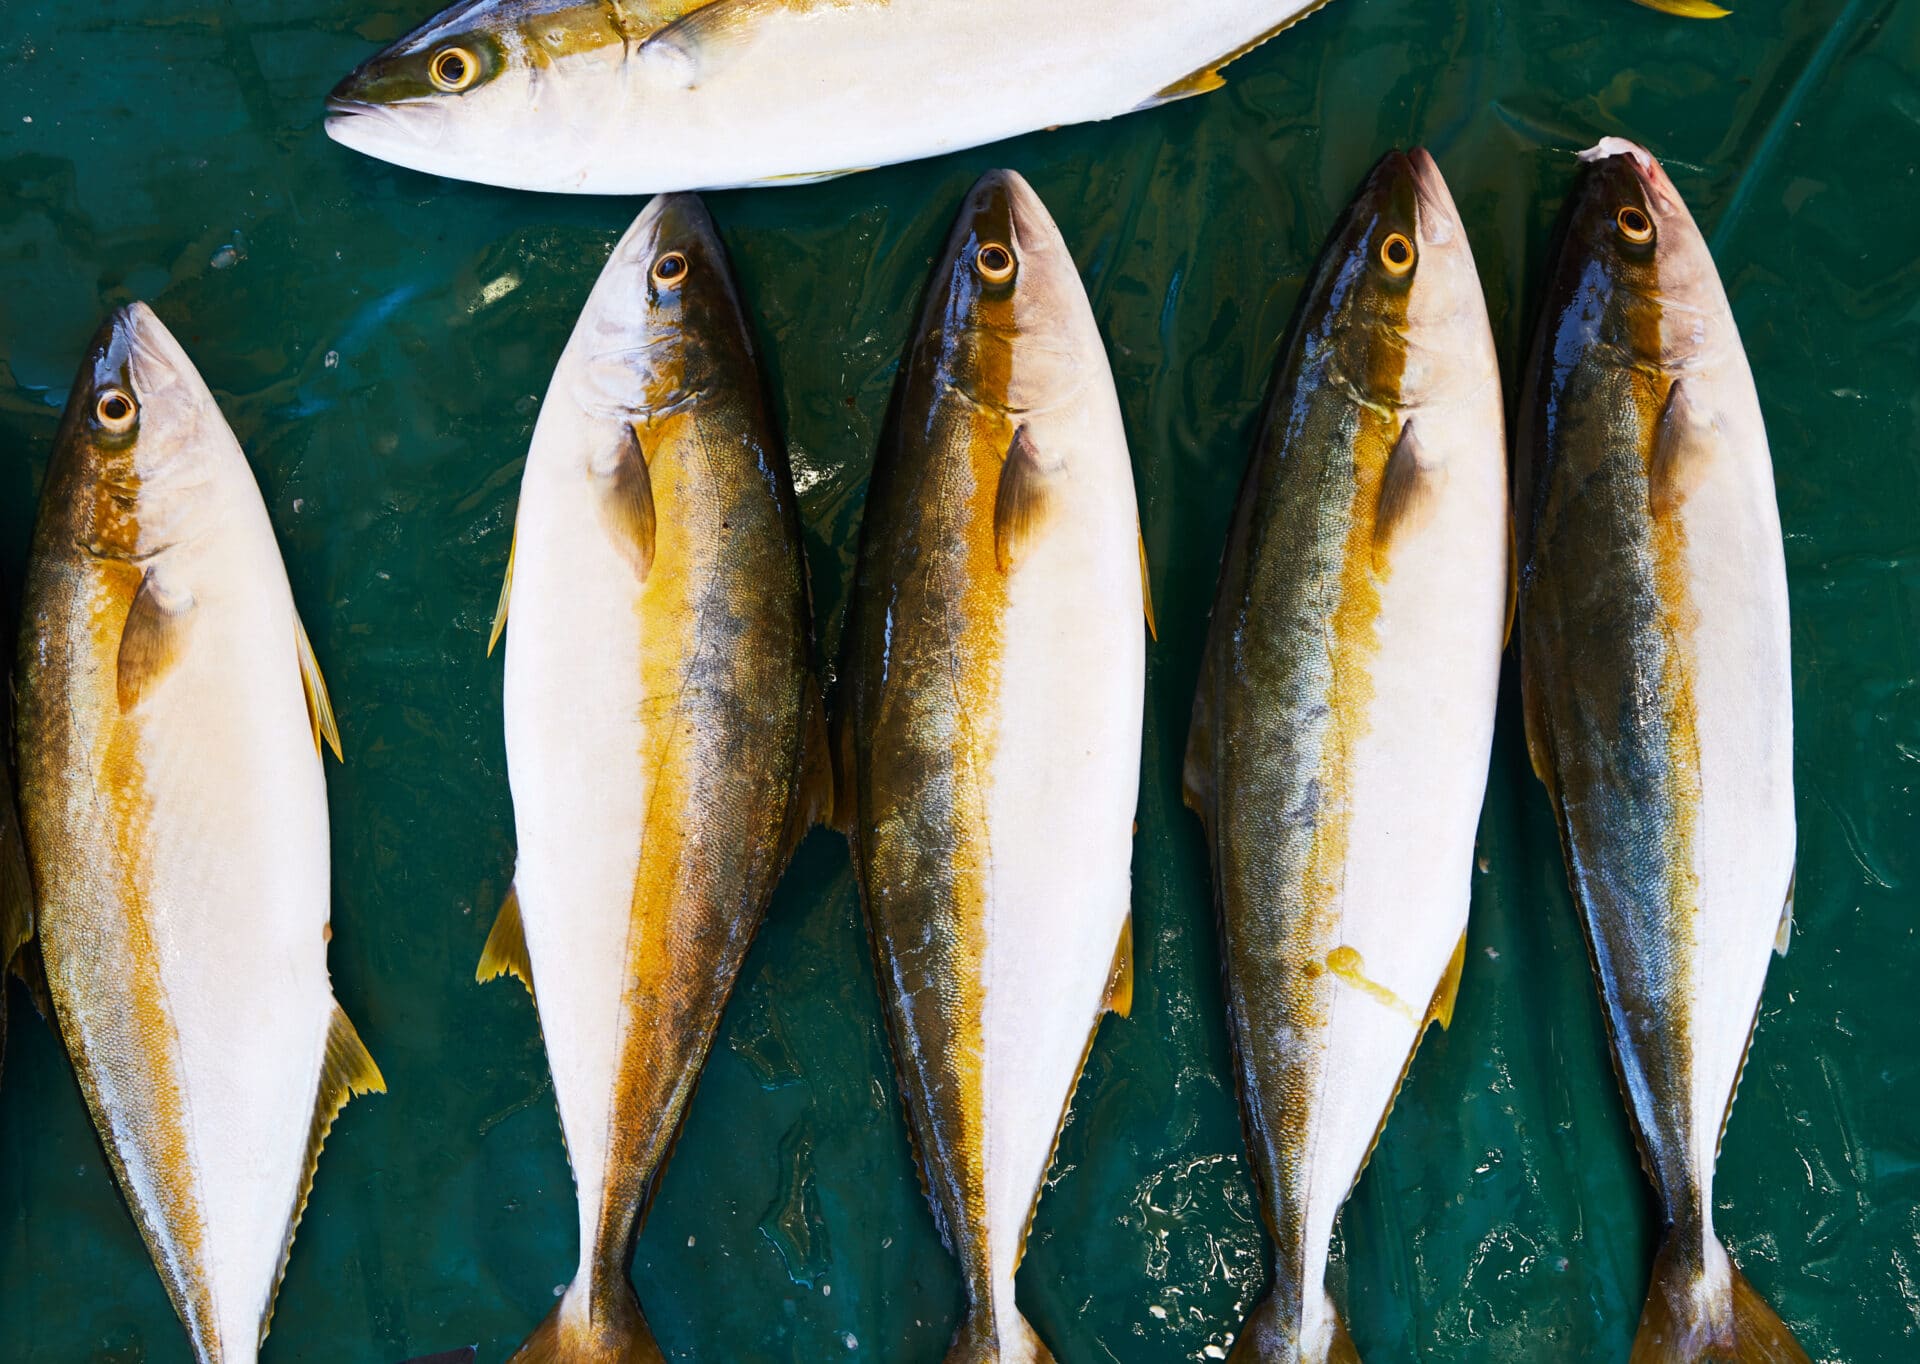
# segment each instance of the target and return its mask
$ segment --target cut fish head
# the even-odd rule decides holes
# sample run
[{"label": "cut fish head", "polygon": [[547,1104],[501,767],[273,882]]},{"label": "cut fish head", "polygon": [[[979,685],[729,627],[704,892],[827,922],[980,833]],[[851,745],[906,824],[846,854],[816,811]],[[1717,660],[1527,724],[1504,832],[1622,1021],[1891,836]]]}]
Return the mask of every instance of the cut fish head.
[{"label": "cut fish head", "polygon": [[1049,212],[1025,179],[1009,169],[986,173],[971,189],[957,217],[942,258],[932,277],[916,349],[936,364],[940,382],[978,405],[1017,419],[1062,406],[1077,397],[1091,373],[1103,372],[1106,361],[1075,262]]},{"label": "cut fish head", "polygon": [[1307,355],[1318,359],[1363,402],[1386,408],[1413,408],[1456,401],[1480,389],[1496,371],[1480,283],[1467,236],[1451,194],[1431,155],[1418,147],[1410,152],[1390,151],[1375,164],[1328,241],[1301,311]]}]

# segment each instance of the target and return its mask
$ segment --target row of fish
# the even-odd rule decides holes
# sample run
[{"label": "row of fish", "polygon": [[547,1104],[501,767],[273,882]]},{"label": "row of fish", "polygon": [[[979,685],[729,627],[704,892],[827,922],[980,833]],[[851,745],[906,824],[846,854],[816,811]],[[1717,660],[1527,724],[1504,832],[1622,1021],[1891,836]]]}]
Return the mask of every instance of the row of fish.
[{"label": "row of fish", "polygon": [[[1061,1125],[1102,1016],[1131,1002],[1130,866],[1151,603],[1126,437],[1099,331],[1066,242],[1023,179],[996,171],[970,191],[927,288],[868,493],[831,732],[813,676],[811,602],[796,499],[727,253],[697,198],[656,198],[618,243],[560,360],[532,439],[493,640],[506,636],[505,720],[519,859],[478,975],[516,974],[534,995],[578,1193],[580,1266],[516,1362],[660,1361],[627,1268],[743,959],[794,845],[819,820],[848,834],[911,1134],[931,1205],[968,1295],[948,1364],[1039,1364],[1053,1357],[1017,1308],[1014,1276]],[[1498,364],[1467,236],[1444,181],[1425,151],[1383,158],[1340,219],[1301,298],[1233,517],[1194,707],[1184,794],[1204,822],[1219,912],[1235,1064],[1274,1278],[1230,1356],[1243,1364],[1358,1359],[1324,1279],[1335,1218],[1367,1162],[1427,1024],[1449,1021],[1464,959],[1471,867],[1504,647],[1518,601],[1528,745],[1553,801],[1635,1128],[1668,1225],[1633,1360],[1806,1359],[1714,1237],[1710,1178],[1774,944],[1784,949],[1793,855],[1785,580],[1769,458],[1746,360],[1706,247],[1672,184],[1645,150],[1611,139],[1587,154],[1562,226],[1524,397],[1511,508]],[[382,1082],[327,984],[328,855],[322,748],[340,743],[256,486],[204,383],[153,313],[135,303],[103,327],[71,396],[36,530],[19,664],[21,794],[48,993],[115,1171],[201,1361],[253,1360],[327,1129],[346,1098]],[[0,950],[27,937],[19,896],[0,895]]]}]

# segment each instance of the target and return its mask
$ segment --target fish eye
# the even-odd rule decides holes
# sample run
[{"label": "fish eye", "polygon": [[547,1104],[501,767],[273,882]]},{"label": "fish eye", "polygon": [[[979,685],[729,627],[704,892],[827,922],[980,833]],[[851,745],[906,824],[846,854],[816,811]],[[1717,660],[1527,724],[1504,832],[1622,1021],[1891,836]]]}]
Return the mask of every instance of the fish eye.
[{"label": "fish eye", "polygon": [[1415,262],[1415,252],[1412,242],[1405,234],[1396,232],[1386,237],[1380,246],[1379,259],[1388,273],[1396,277],[1406,276],[1412,269]]},{"label": "fish eye", "polygon": [[1012,278],[1015,272],[1015,259],[1011,251],[1004,245],[990,242],[981,246],[975,255],[975,268],[982,278],[991,283],[1004,283]]},{"label": "fish eye", "polygon": [[1654,227],[1646,213],[1636,206],[1628,205],[1618,209],[1615,220],[1620,234],[1632,243],[1644,244],[1654,237]]},{"label": "fish eye", "polygon": [[470,87],[478,76],[479,64],[473,53],[463,47],[449,46],[435,53],[429,62],[429,73],[435,87],[446,93],[458,93]]},{"label": "fish eye", "polygon": [[121,434],[132,428],[137,415],[137,405],[131,395],[116,386],[103,391],[96,400],[95,415],[98,424],[110,433]]},{"label": "fish eye", "polygon": [[656,285],[665,288],[675,287],[682,282],[689,272],[690,265],[686,256],[680,251],[671,251],[658,258],[652,269],[652,278]]}]

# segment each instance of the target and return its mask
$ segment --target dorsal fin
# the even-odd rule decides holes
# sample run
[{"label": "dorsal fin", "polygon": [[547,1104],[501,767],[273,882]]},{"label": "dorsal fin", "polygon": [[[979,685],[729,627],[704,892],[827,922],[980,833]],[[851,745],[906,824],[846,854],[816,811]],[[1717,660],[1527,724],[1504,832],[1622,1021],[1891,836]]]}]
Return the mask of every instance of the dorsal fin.
[{"label": "dorsal fin", "polygon": [[1445,482],[1445,470],[1423,446],[1412,419],[1404,423],[1383,471],[1373,533],[1373,557],[1377,570],[1385,567],[1395,541],[1416,532],[1433,514],[1436,495]]},{"label": "dorsal fin", "polygon": [[475,975],[476,982],[485,983],[504,974],[510,974],[519,979],[530,995],[534,995],[533,974],[525,938],[521,909],[517,894],[517,884],[510,884],[484,947]]},{"label": "dorsal fin", "polygon": [[328,689],[304,625],[296,611],[294,618],[300,671],[317,753],[323,753],[322,744],[331,749],[337,761],[344,761],[340,736]]},{"label": "dorsal fin", "polygon": [[1023,424],[1015,432],[1003,461],[995,499],[994,522],[996,560],[1002,572],[1007,572],[1044,524],[1049,511],[1050,496],[1040,454],[1027,426]]},{"label": "dorsal fin", "polygon": [[644,582],[650,572],[655,556],[657,520],[650,470],[636,429],[627,425],[622,443],[606,470],[596,469],[601,481],[601,512],[623,556],[631,563],[638,578]]},{"label": "dorsal fin", "polygon": [[135,708],[150,690],[177,662],[183,649],[186,619],[194,604],[192,593],[171,591],[157,578],[155,569],[146,569],[123,626],[117,658],[117,697],[122,712]]},{"label": "dorsal fin", "polygon": [[320,1153],[338,1116],[350,1098],[369,1093],[386,1093],[386,1082],[349,1019],[335,1001],[329,1023],[308,1143],[296,1198],[260,1332],[260,1342],[264,1342],[270,1329],[276,1297],[284,1277],[293,1239],[308,1202]]},{"label": "dorsal fin", "polygon": [[510,550],[487,647],[487,654],[490,658],[507,625],[517,551],[517,517],[510,543]]}]

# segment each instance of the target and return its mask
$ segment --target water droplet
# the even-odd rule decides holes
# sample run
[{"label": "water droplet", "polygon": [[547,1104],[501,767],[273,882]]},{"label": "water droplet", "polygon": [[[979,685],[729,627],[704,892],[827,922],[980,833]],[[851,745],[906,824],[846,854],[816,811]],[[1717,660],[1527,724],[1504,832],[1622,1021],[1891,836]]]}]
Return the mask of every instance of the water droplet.
[{"label": "water droplet", "polygon": [[858,1349],[858,1341],[856,1336],[852,1332],[847,1332],[844,1337],[845,1346],[850,1352]]},{"label": "water droplet", "polygon": [[324,367],[328,369],[334,369],[338,368],[340,360],[339,354],[337,350],[330,350],[325,353],[323,360]]}]

